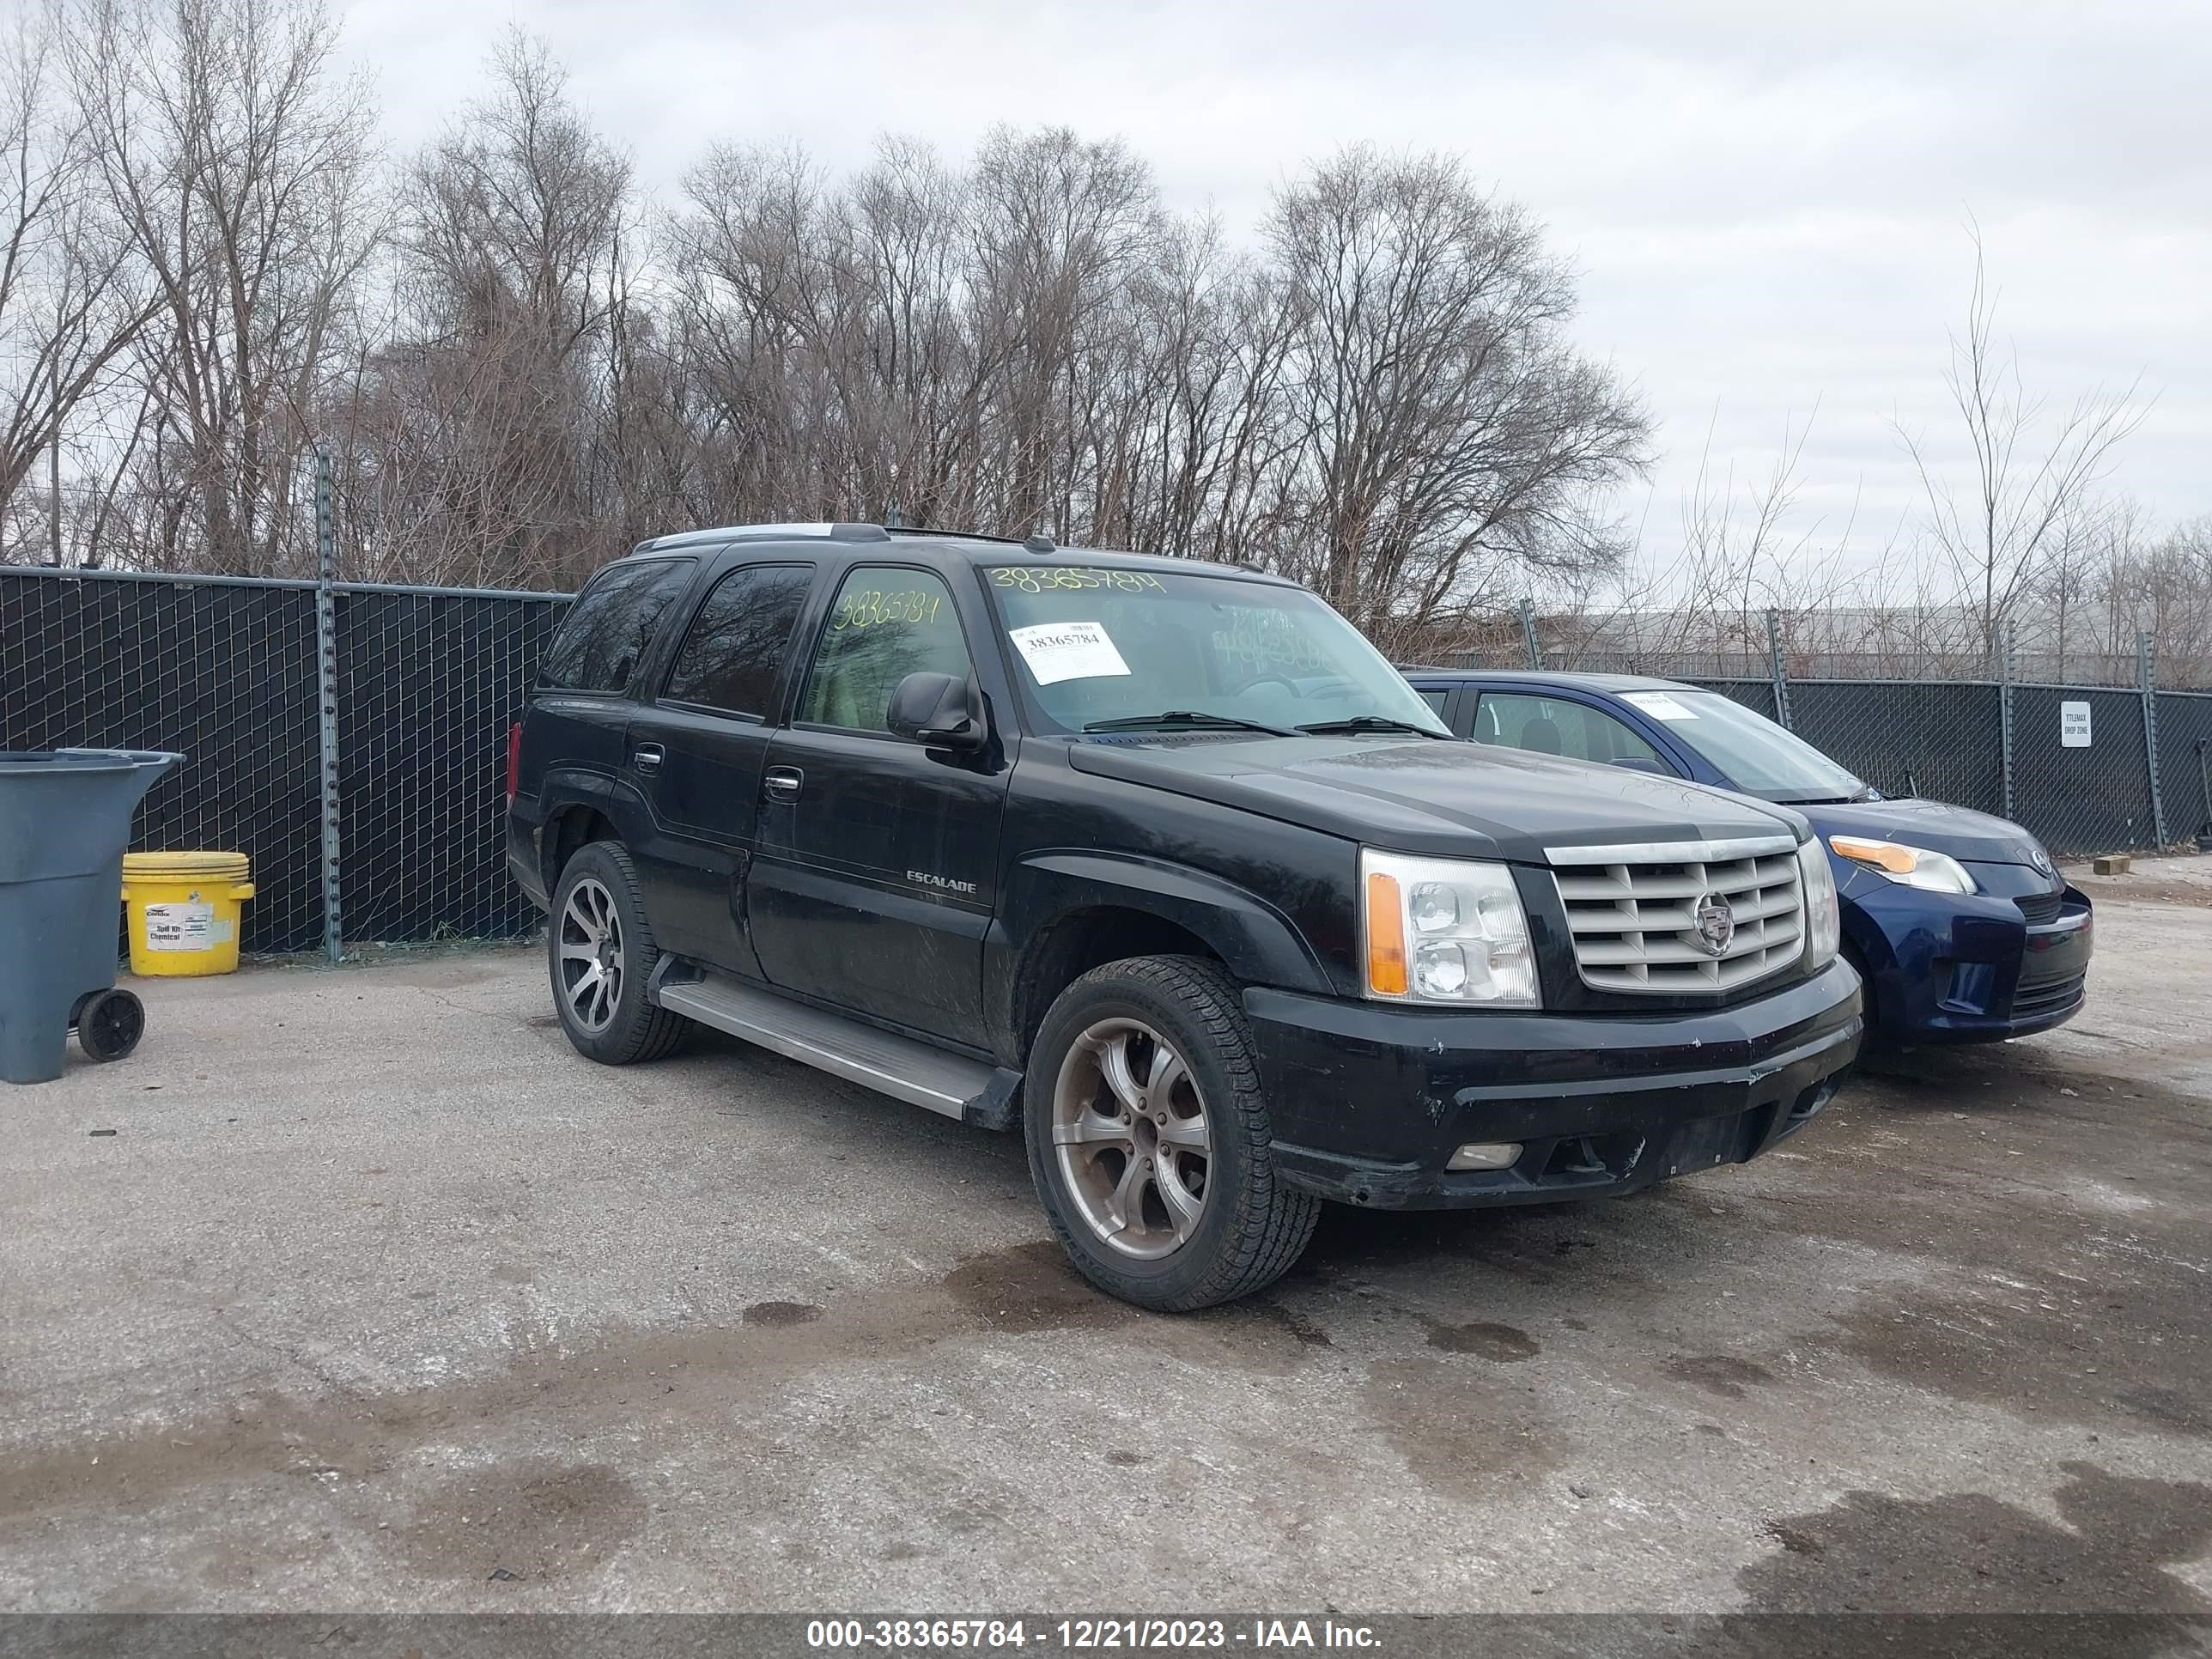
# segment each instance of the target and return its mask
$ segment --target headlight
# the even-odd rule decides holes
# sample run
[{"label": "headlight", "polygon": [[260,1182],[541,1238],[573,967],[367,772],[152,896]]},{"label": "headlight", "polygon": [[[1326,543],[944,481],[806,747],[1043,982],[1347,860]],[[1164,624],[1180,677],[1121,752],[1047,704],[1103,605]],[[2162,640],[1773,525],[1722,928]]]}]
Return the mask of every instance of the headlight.
[{"label": "headlight", "polygon": [[1539,1006],[1538,981],[1526,921],[1510,870],[1497,863],[1420,859],[1363,849],[1360,863],[1365,993],[1376,999],[1442,1004]]},{"label": "headlight", "polygon": [[1828,842],[1837,854],[1874,871],[1896,882],[1922,890],[1969,895],[1978,890],[1973,878],[1957,860],[1943,854],[1905,844],[1838,834]]},{"label": "headlight", "polygon": [[1806,962],[1812,968],[1823,966],[1838,954],[1840,940],[1840,922],[1838,894],[1826,852],[1817,836],[1800,845],[1797,852],[1806,918]]}]

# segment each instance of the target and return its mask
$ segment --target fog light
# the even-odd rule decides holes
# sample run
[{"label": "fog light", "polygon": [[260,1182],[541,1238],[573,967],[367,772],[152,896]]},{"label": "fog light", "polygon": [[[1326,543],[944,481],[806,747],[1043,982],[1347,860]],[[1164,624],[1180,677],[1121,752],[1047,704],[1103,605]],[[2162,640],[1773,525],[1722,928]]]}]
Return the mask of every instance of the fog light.
[{"label": "fog light", "polygon": [[1474,1143],[1462,1146],[1448,1159],[1447,1169],[1450,1170],[1504,1169],[1512,1165],[1520,1157],[1522,1148],[1521,1143]]}]

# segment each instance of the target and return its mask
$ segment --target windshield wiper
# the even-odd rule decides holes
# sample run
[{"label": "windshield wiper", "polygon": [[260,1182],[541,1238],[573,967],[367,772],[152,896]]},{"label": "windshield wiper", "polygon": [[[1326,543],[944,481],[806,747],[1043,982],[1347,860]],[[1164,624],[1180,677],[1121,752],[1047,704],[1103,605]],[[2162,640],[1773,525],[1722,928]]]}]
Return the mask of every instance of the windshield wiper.
[{"label": "windshield wiper", "polygon": [[1318,735],[1352,734],[1370,732],[1401,732],[1435,738],[1446,735],[1410,722],[1370,714],[1342,719],[1300,725],[1296,728],[1298,732]]},{"label": "windshield wiper", "polygon": [[1249,731],[1281,737],[1297,735],[1289,730],[1237,718],[1196,711],[1171,710],[1155,714],[1124,717],[1089,722],[1083,728],[1085,732],[1103,732],[1178,727]]}]

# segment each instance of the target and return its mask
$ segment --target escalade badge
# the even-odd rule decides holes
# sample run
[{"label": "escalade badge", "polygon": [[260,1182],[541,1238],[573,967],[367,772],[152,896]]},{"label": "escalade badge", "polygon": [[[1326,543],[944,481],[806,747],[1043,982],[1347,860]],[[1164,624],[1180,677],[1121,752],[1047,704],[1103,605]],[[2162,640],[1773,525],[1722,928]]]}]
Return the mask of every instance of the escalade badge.
[{"label": "escalade badge", "polygon": [[1710,891],[1698,901],[1692,913],[1695,933],[1694,943],[1709,956],[1717,958],[1723,955],[1733,938],[1736,925],[1730,904],[1723,895]]}]

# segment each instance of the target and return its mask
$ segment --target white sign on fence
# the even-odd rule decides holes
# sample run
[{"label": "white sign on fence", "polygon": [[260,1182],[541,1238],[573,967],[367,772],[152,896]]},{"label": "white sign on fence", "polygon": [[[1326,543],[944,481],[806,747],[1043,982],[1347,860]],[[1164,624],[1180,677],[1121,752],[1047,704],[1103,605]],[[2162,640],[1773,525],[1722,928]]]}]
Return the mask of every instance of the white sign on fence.
[{"label": "white sign on fence", "polygon": [[2085,748],[2092,745],[2091,704],[2086,701],[2062,701],[2060,704],[2060,736],[2062,746],[2070,748]]}]

